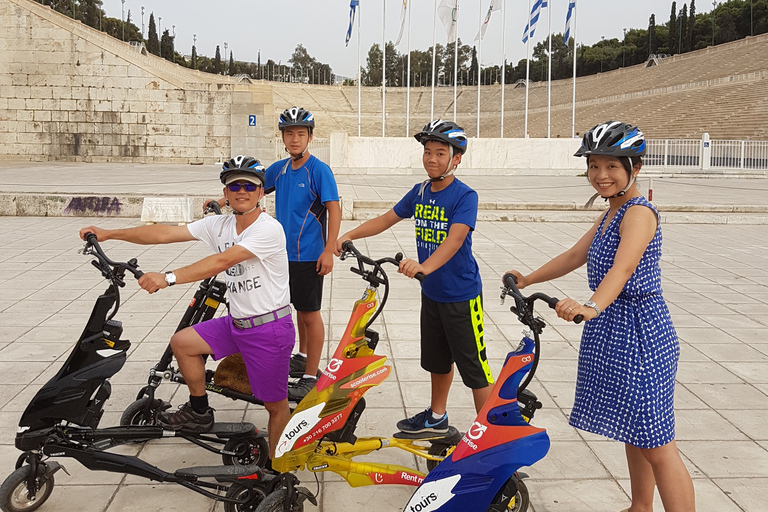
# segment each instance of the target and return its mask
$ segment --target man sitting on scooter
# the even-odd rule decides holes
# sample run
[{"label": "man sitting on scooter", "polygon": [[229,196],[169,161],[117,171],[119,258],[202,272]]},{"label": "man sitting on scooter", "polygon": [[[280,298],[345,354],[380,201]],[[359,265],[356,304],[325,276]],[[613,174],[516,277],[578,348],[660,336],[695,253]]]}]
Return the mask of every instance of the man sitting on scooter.
[{"label": "man sitting on scooter", "polygon": [[125,229],[108,230],[91,226],[80,229],[81,239],[88,233],[94,233],[99,241],[114,239],[140,244],[160,244],[198,240],[205,242],[216,253],[188,266],[165,272],[147,272],[138,281],[141,287],[151,293],[175,284],[195,282],[226,271],[225,280],[228,289],[230,314],[188,327],[174,334],[171,340],[171,347],[190,391],[190,400],[173,413],[164,412],[159,415],[159,423],[166,429],[202,432],[210,430],[214,423],[213,409],[209,406],[205,386],[205,365],[202,355],[211,355],[217,360],[237,352],[242,354],[254,396],[263,401],[269,415],[268,429],[271,453],[290,416],[287,398],[290,359],[295,340],[295,331],[291,315],[286,240],[282,225],[260,208],[265,178],[264,167],[253,157],[238,156],[225,163],[220,174],[227,203],[234,211],[234,215],[210,216],[183,227],[157,224]]}]

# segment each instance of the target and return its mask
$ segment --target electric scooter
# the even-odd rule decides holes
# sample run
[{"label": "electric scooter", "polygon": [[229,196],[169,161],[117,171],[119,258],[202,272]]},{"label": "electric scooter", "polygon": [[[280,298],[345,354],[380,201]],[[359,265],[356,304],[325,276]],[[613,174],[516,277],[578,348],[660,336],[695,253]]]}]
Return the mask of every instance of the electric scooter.
[{"label": "electric scooter", "polygon": [[[0,485],[0,508],[5,512],[34,511],[47,501],[54,487],[54,474],[66,469],[54,459],[72,457],[89,469],[130,474],[161,482],[175,483],[230,506],[241,505],[252,510],[276,486],[296,490],[293,475],[268,475],[256,464],[181,468],[173,472],[167,472],[136,457],[106,452],[110,448],[123,444],[170,437],[180,437],[225,457],[233,458],[238,453],[226,447],[257,445],[263,447],[263,464],[266,460],[268,448],[265,436],[249,423],[215,423],[211,431],[203,434],[168,431],[153,425],[138,425],[98,428],[105,404],[111,393],[109,378],[116,374],[125,363],[130,341],[120,339],[123,331],[122,323],[114,319],[120,307],[120,288],[124,286],[126,270],[138,279],[143,274],[135,258],[125,262],[114,262],[105,255],[94,235],[89,233],[82,253],[95,256],[92,263],[109,283],[107,290],[97,299],[85,329],[59,372],[40,389],[22,415],[15,440],[16,447],[23,452],[16,462],[16,470]],[[300,502],[308,492],[291,498]],[[215,445],[226,445],[224,450]],[[224,491],[227,495],[216,494]]]},{"label": "electric scooter", "polygon": [[[533,303],[541,299],[553,309],[559,300],[537,292],[526,298],[518,291],[513,274],[506,274],[501,295],[502,305],[506,296],[514,297],[515,306],[509,308],[530,331],[524,333],[523,339],[515,351],[508,354],[492,394],[456,448],[426,477],[404,508],[406,512],[434,511],[438,512],[500,512],[505,511],[524,512],[528,508],[530,500],[527,488],[522,479],[524,475],[517,471],[523,466],[530,466],[547,455],[550,443],[546,430],[529,424],[535,413],[542,405],[527,387],[534,375],[540,358],[540,335],[545,325],[542,319],[534,315]],[[573,322],[580,323],[584,318],[578,315]]]}]

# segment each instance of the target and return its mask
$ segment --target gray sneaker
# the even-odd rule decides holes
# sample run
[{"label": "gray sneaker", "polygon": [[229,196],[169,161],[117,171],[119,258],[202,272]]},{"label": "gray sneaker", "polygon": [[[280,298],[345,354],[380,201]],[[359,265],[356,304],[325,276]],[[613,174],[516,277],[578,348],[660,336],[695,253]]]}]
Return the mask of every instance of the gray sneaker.
[{"label": "gray sneaker", "polygon": [[158,422],[164,429],[176,431],[183,431],[197,433],[203,433],[211,430],[214,424],[214,410],[209,407],[205,413],[201,414],[194,411],[189,403],[188,401],[180,406],[176,412],[165,411],[158,414]]},{"label": "gray sneaker", "polygon": [[288,397],[289,401],[299,402],[313,389],[317,382],[317,379],[313,378],[303,378],[303,377],[293,384],[289,384],[288,391]]}]

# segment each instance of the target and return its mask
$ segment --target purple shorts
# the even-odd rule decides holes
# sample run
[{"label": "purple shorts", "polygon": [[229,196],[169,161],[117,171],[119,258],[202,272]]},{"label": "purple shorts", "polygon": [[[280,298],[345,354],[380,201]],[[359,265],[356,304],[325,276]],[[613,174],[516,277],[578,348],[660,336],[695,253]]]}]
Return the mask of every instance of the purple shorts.
[{"label": "purple shorts", "polygon": [[291,315],[248,329],[240,329],[234,326],[230,314],[194,325],[193,328],[212,349],[214,359],[218,360],[234,353],[241,353],[244,359],[253,395],[264,402],[278,402],[287,398],[290,361],[291,353],[295,343],[295,330]]}]

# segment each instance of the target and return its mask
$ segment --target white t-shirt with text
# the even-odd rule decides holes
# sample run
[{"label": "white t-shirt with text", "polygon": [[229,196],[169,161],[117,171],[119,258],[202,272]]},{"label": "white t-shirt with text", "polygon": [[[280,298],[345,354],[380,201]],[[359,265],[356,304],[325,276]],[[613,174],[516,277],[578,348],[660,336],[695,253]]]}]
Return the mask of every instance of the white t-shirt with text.
[{"label": "white t-shirt with text", "polygon": [[230,313],[233,318],[245,318],[263,314],[279,309],[289,304],[290,298],[288,261],[286,249],[286,238],[282,227],[276,219],[262,212],[255,222],[238,235],[236,231],[236,217],[232,215],[209,216],[187,225],[190,235],[211,247],[215,252],[220,253],[234,245],[238,245],[248,250],[254,256],[226,270],[225,281],[228,290]]}]

